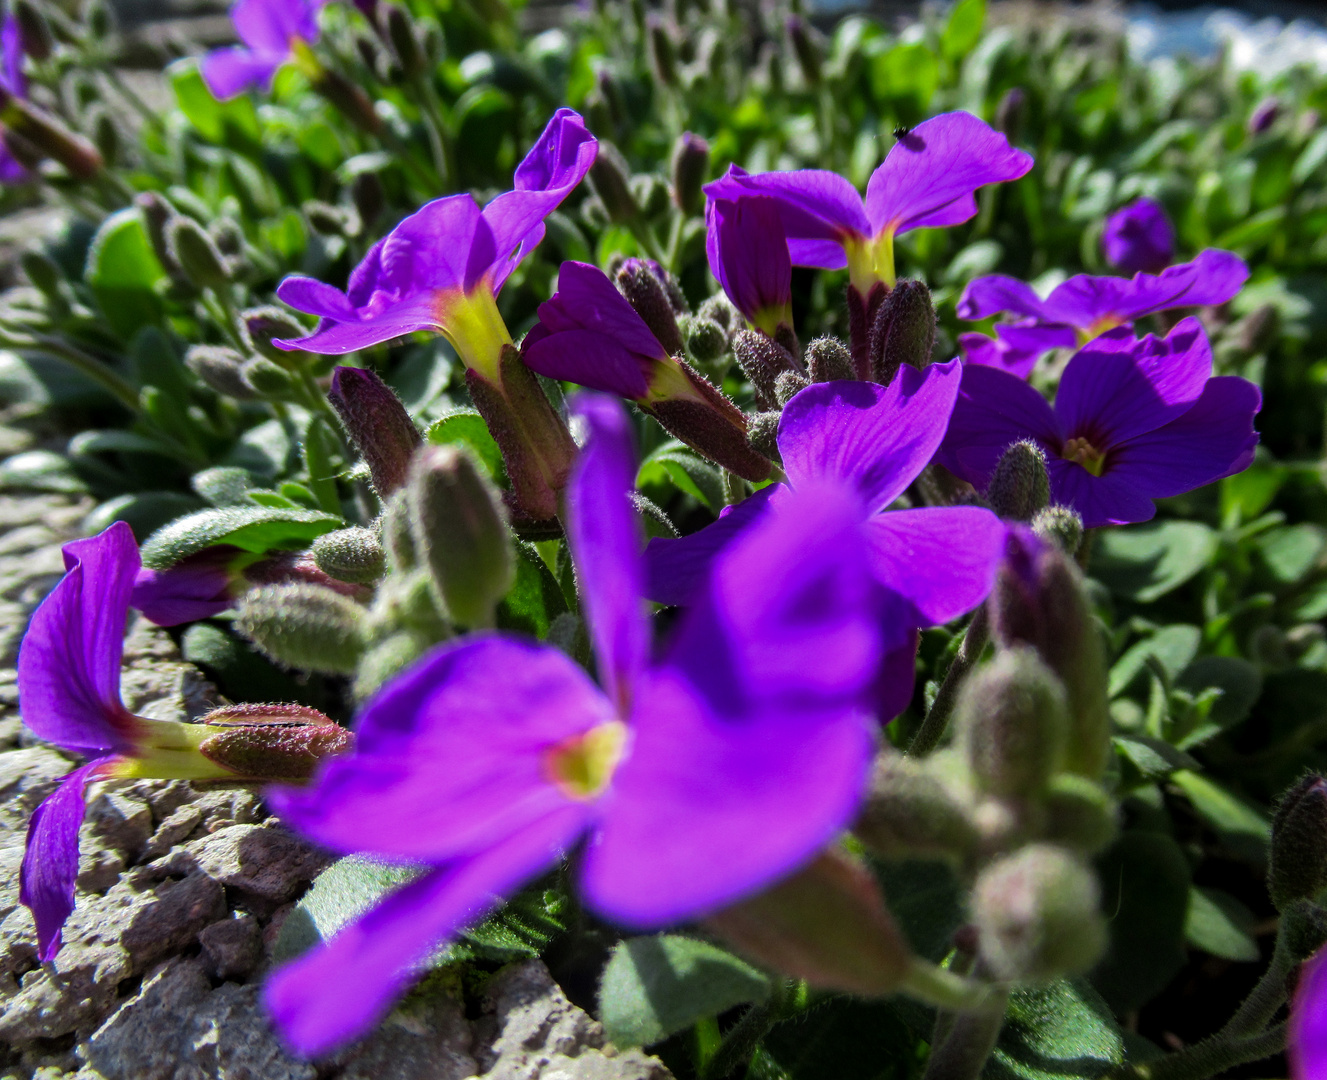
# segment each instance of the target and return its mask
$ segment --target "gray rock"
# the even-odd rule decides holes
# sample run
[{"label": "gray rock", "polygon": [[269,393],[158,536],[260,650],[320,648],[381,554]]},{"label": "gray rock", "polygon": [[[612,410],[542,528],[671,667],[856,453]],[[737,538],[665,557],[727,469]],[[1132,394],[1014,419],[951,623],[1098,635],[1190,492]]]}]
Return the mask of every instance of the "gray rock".
[{"label": "gray rock", "polygon": [[224,891],[218,882],[202,874],[195,874],[178,881],[168,881],[158,884],[121,932],[121,943],[130,955],[135,970],[142,970],[150,963],[164,956],[180,951],[193,942],[204,928],[226,914]]},{"label": "gray rock", "polygon": [[98,840],[133,860],[142,849],[154,830],[150,805],[133,790],[117,786],[107,786],[90,801],[84,819],[84,830],[91,835],[87,838]]},{"label": "gray rock", "polygon": [[277,825],[237,824],[185,845],[170,860],[172,867],[187,866],[191,862],[203,872],[250,901],[266,902],[269,911],[297,896],[332,859],[329,855]]},{"label": "gray rock", "polygon": [[261,963],[263,955],[262,934],[257,922],[251,915],[241,915],[234,918],[225,918],[204,928],[198,936],[206,969],[213,978],[245,980]]},{"label": "gray rock", "polygon": [[337,1080],[462,1080],[475,1074],[479,1069],[471,1053],[473,1034],[459,1001],[449,996],[434,995],[423,1001],[409,1001],[398,1008],[369,1036],[335,1060]]}]

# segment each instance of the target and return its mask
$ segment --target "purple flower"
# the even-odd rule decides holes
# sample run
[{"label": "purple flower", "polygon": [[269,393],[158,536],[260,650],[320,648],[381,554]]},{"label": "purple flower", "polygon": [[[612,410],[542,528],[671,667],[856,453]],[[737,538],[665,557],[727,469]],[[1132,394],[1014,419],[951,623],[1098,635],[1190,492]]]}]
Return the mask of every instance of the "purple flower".
[{"label": "purple flower", "polygon": [[853,286],[864,296],[878,280],[892,286],[895,279],[893,248],[895,236],[916,228],[954,226],[976,215],[975,190],[987,184],[1018,179],[1032,168],[1031,156],[1010,146],[1006,138],[969,113],[955,112],[930,118],[899,139],[869,180],[865,201],[846,179],[825,170],[803,170],[750,175],[734,165],[724,177],[704,188],[711,199],[735,199],[741,195],[767,195],[777,200],[794,265],[835,269],[848,266]]},{"label": "purple flower", "polygon": [[212,617],[228,609],[243,586],[239,586],[234,566],[237,561],[252,561],[254,557],[230,545],[218,545],[189,556],[172,566],[161,570],[141,567],[134,580],[130,604],[158,626],[172,626]]},{"label": "purple flower", "polygon": [[269,90],[277,69],[293,58],[298,62],[318,36],[317,13],[327,0],[237,0],[230,12],[235,30],[243,44],[213,51],[203,59],[201,73],[213,95],[219,99],[228,99],[251,87]]},{"label": "purple flower", "polygon": [[[21,33],[17,19],[11,14],[7,14],[0,25],[0,89],[16,97],[27,98],[27,81],[23,71],[24,56]],[[21,184],[31,179],[31,173],[0,140],[0,184],[10,185]]]},{"label": "purple flower", "polygon": [[1005,448],[1018,440],[1035,439],[1047,455],[1053,502],[1074,507],[1087,527],[1147,521],[1155,515],[1153,499],[1181,494],[1248,467],[1258,440],[1252,421],[1262,402],[1258,387],[1239,377],[1211,377],[1212,353],[1199,322],[1192,316],[1181,321],[1163,340],[1150,335],[1136,342],[1110,334],[1081,349],[1064,369],[1053,409],[1027,382],[1004,371],[980,365],[965,365],[959,398],[937,461],[984,491]]},{"label": "purple flower", "polygon": [[1318,1080],[1327,1074],[1327,949],[1323,949],[1303,965],[1290,1014],[1287,1048],[1293,1080]]},{"label": "purple flower", "polygon": [[1274,96],[1269,96],[1260,101],[1251,114],[1247,123],[1247,130],[1250,135],[1262,134],[1272,127],[1281,114],[1282,108],[1280,100]]},{"label": "purple flower", "polygon": [[1155,275],[1169,265],[1174,258],[1175,242],[1174,229],[1164,208],[1157,202],[1148,198],[1140,198],[1107,217],[1101,243],[1108,264],[1128,273],[1143,272]]},{"label": "purple flower", "polygon": [[272,794],[284,820],[335,851],[364,853],[425,866],[425,872],[331,939],[274,975],[265,997],[285,1038],[302,1054],[318,1054],[357,1036],[382,1015],[434,950],[584,838],[578,869],[580,892],[597,914],[630,927],[654,927],[705,915],[760,890],[810,861],[852,819],[862,794],[874,742],[866,696],[878,669],[881,619],[867,584],[856,494],[840,485],[809,485],[795,514],[778,515],[726,551],[662,655],[653,658],[643,588],[640,525],[629,500],[636,468],[627,416],[612,400],[586,395],[575,406],[590,432],[568,488],[567,536],[598,661],[598,687],[562,651],[498,632],[479,634],[439,647],[369,701],[360,718],[356,756],[329,764],[312,790]]},{"label": "purple flower", "polygon": [[1042,300],[1025,282],[998,274],[977,279],[968,284],[958,303],[956,312],[962,319],[977,320],[1006,312],[1019,317],[1012,323],[996,325],[996,339],[972,332],[959,337],[969,362],[1000,368],[1026,378],[1041,355],[1054,348],[1076,348],[1114,328],[1130,326],[1134,321],[1163,310],[1223,303],[1236,295],[1250,274],[1247,265],[1233,253],[1207,248],[1191,262],[1170,267],[1157,275],[1138,273],[1132,278],[1080,275],[1069,278]]},{"label": "purple flower", "polygon": [[[828,482],[853,486],[861,497],[860,512],[868,540],[869,568],[893,616],[884,645],[899,673],[888,680],[888,688],[911,687],[911,664],[917,628],[948,622],[976,606],[989,593],[1003,550],[1006,527],[990,511],[975,507],[931,508],[886,511],[931,460],[944,437],[963,375],[960,363],[932,364],[923,373],[904,365],[888,387],[866,382],[843,381],[815,384],[799,392],[783,410],[777,439],[788,483],[771,485],[726,511],[714,523],[683,539],[653,539],[647,548],[648,596],[659,603],[687,604],[717,558],[756,522],[797,505],[796,492]],[[881,714],[891,718],[906,706],[909,694],[903,693]]]},{"label": "purple flower", "polygon": [[707,210],[707,235],[706,250],[710,269],[731,301],[749,322],[773,338],[780,324],[792,328],[791,297],[791,262],[777,199],[763,196],[745,196],[734,199],[710,199]]}]

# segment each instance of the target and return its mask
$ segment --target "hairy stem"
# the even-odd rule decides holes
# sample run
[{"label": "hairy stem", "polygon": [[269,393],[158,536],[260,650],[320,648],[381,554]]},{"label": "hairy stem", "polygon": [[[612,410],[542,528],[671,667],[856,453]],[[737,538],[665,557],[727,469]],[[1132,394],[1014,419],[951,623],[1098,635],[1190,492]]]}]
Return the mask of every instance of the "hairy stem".
[{"label": "hairy stem", "polygon": [[908,748],[907,753],[914,756],[922,756],[934,750],[944,735],[963,680],[975,664],[987,642],[989,627],[986,607],[981,607],[973,615],[961,644],[942,682],[922,724]]},{"label": "hairy stem", "polygon": [[1218,1034],[1217,1038],[1229,1040],[1252,1036],[1263,1030],[1287,998],[1287,980],[1298,964],[1285,942],[1285,934],[1280,934],[1277,939],[1275,950],[1266,972],[1232,1018]]},{"label": "hairy stem", "polygon": [[1148,1062],[1119,1067],[1106,1075],[1106,1080],[1205,1080],[1241,1064],[1262,1060],[1283,1050],[1286,1044],[1286,1025],[1282,1024],[1249,1038],[1231,1039],[1218,1035],[1180,1051]]},{"label": "hairy stem", "polygon": [[933,1048],[922,1080],[977,1080],[996,1045],[1004,1018],[1009,993],[992,989],[990,999],[982,1006],[960,1012],[955,1015],[942,1041]]},{"label": "hairy stem", "polygon": [[782,1017],[785,994],[783,986],[777,982],[765,1002],[753,1004],[743,1015],[736,1025],[725,1034],[721,1042],[700,1072],[700,1080],[723,1080],[746,1066],[760,1041]]}]

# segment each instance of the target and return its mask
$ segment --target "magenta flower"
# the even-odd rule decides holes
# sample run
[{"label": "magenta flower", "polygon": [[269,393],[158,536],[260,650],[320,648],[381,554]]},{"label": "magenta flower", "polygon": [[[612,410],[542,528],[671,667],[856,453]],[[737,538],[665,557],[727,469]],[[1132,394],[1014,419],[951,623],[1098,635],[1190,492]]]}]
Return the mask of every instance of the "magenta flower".
[{"label": "magenta flower", "polygon": [[1041,355],[1054,348],[1077,348],[1100,335],[1162,310],[1224,303],[1236,295],[1249,276],[1248,266],[1234,253],[1207,248],[1191,262],[1170,267],[1159,274],[1138,273],[1132,278],[1080,275],[1069,278],[1042,300],[1024,281],[995,274],[971,281],[958,301],[958,317],[973,321],[1006,312],[1017,316],[1014,322],[996,325],[996,339],[975,333],[960,334],[960,343],[970,363],[996,367],[1026,378]]},{"label": "magenta flower", "polygon": [[1076,509],[1087,527],[1147,521],[1155,515],[1153,499],[1181,494],[1248,467],[1259,439],[1252,422],[1262,403],[1258,387],[1239,377],[1211,377],[1213,355],[1197,318],[1183,319],[1163,340],[1151,335],[1135,342],[1110,334],[1081,349],[1065,367],[1053,409],[1038,391],[1016,376],[987,366],[965,365],[959,398],[937,460],[963,479],[984,491],[1005,448],[1018,440],[1035,439],[1047,456],[1053,501]]},{"label": "magenta flower", "polygon": [[723,178],[704,187],[711,200],[731,200],[743,195],[767,195],[777,200],[793,264],[830,269],[849,267],[852,284],[863,297],[877,281],[894,284],[894,237],[915,228],[955,226],[977,215],[974,191],[987,184],[1018,179],[1032,168],[1031,156],[1010,146],[1005,137],[971,114],[956,111],[931,118],[901,137],[869,180],[865,201],[846,179],[825,170],[803,170],[750,175],[734,165]]},{"label": "magenta flower", "polygon": [[1140,198],[1108,217],[1103,231],[1102,247],[1107,263],[1127,273],[1159,273],[1173,261],[1175,248],[1175,231],[1165,210],[1158,202],[1148,198]]},{"label": "magenta flower", "polygon": [[731,301],[750,323],[773,338],[780,324],[792,328],[791,297],[791,263],[777,200],[766,196],[746,196],[735,199],[711,199],[708,204],[706,250],[710,269]]},{"label": "magenta flower", "polygon": [[171,626],[213,617],[228,609],[247,585],[240,585],[236,562],[252,561],[257,557],[229,545],[218,545],[196,553],[165,569],[140,568],[134,580],[130,604],[158,626]]},{"label": "magenta flower", "polygon": [[711,563],[757,522],[797,505],[796,492],[830,482],[852,486],[861,497],[860,511],[868,546],[869,570],[892,615],[884,644],[895,672],[887,681],[889,707],[880,706],[886,720],[903,710],[911,696],[911,664],[917,628],[946,623],[977,606],[990,591],[1003,551],[1006,528],[992,512],[976,507],[887,510],[931,460],[944,437],[963,376],[959,361],[930,365],[923,373],[904,365],[888,387],[853,380],[814,384],[798,393],[783,410],[777,440],[788,482],[771,485],[726,511],[714,523],[682,539],[652,539],[647,549],[648,596],[659,603],[686,605],[710,570]]},{"label": "magenta flower", "polygon": [[507,634],[479,634],[439,647],[369,701],[359,720],[357,754],[329,764],[312,790],[271,796],[285,821],[337,852],[363,852],[428,868],[357,921],[273,976],[265,997],[283,1035],[301,1054],[318,1054],[359,1035],[385,1012],[436,948],[584,839],[576,877],[587,905],[617,923],[643,929],[703,916],[767,887],[809,861],[854,817],[873,752],[873,724],[865,697],[878,670],[881,616],[868,586],[856,495],[840,485],[809,485],[796,513],[772,518],[726,551],[662,655],[653,658],[643,590],[640,525],[629,500],[636,468],[626,413],[610,399],[582,395],[575,407],[590,429],[568,490],[567,533],[598,662],[598,687],[564,652]]},{"label": "magenta flower", "polygon": [[[16,97],[27,98],[27,81],[23,71],[24,56],[21,33],[17,20],[13,14],[6,14],[0,27],[0,89]],[[31,179],[31,174],[0,139],[0,184],[10,185],[21,184]]]},{"label": "magenta flower", "polygon": [[1327,949],[1323,949],[1303,965],[1290,1014],[1287,1048],[1293,1080],[1318,1080],[1327,1074]]},{"label": "magenta flower", "polygon": [[276,71],[288,61],[305,62],[310,58],[309,46],[318,39],[317,15],[326,0],[237,0],[230,12],[236,32],[243,44],[212,51],[202,61],[201,73],[213,95],[220,100],[231,98],[251,87],[270,90]]}]

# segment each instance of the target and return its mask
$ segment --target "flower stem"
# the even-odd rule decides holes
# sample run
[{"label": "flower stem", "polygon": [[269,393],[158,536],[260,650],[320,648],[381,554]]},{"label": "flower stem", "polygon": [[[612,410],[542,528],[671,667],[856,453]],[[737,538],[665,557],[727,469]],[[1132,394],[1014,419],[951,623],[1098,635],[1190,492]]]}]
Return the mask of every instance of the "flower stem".
[{"label": "flower stem", "polygon": [[943,1010],[967,1012],[998,1006],[998,1011],[1003,1015],[1007,991],[997,985],[971,978],[915,957],[899,988],[903,992],[925,1003]]},{"label": "flower stem", "polygon": [[1180,1051],[1148,1062],[1121,1066],[1107,1074],[1105,1080],[1204,1080],[1240,1065],[1270,1057],[1285,1048],[1287,1025],[1284,1023],[1252,1037],[1231,1039],[1218,1035]]},{"label": "flower stem", "polygon": [[973,615],[961,644],[942,682],[922,724],[908,748],[907,753],[913,756],[922,756],[934,750],[944,735],[963,680],[975,664],[986,644],[989,630],[987,611],[983,606]]},{"label": "flower stem", "polygon": [[1216,1037],[1228,1040],[1253,1036],[1264,1028],[1287,998],[1287,980],[1298,964],[1286,943],[1285,934],[1280,934],[1277,939],[1273,956],[1265,973],[1234,1015]]},{"label": "flower stem", "polygon": [[728,1031],[700,1073],[700,1080],[722,1080],[746,1066],[760,1041],[783,1016],[785,989],[781,983],[776,982],[768,999],[751,1006],[732,1029]]},{"label": "flower stem", "polygon": [[966,1009],[956,1014],[941,1041],[933,1047],[922,1080],[976,1080],[980,1075],[996,1044],[1003,1023],[1008,997],[1008,991],[990,988],[987,1001],[978,1007]]}]

